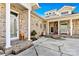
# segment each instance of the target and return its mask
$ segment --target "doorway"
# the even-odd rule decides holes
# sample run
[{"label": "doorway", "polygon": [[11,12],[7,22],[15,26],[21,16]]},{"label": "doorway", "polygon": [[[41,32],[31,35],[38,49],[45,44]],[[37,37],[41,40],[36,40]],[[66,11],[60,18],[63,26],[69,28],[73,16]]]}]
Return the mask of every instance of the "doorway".
[{"label": "doorway", "polygon": [[50,22],[50,34],[58,34],[58,22],[57,21],[55,22]]},{"label": "doorway", "polygon": [[10,32],[11,40],[14,40],[19,38],[19,31],[18,18],[18,13],[11,11],[10,14]]}]

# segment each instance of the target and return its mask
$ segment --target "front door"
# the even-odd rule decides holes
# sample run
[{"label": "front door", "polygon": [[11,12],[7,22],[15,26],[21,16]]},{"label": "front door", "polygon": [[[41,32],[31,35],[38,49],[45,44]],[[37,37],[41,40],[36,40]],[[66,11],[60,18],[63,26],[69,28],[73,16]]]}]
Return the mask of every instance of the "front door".
[{"label": "front door", "polygon": [[19,33],[18,26],[18,14],[14,12],[11,11],[10,14],[10,25],[11,23],[10,28],[11,33],[10,31],[11,34],[11,38],[12,40],[17,39],[18,39],[18,31]]}]

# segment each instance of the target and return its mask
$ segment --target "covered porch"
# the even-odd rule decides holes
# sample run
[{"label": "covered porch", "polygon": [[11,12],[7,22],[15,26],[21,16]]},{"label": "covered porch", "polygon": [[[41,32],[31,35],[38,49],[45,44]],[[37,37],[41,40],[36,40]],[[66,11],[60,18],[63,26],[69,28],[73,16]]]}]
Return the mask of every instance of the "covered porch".
[{"label": "covered porch", "polygon": [[28,47],[32,45],[30,39],[30,24],[29,26],[30,22],[30,15],[31,11],[35,9],[36,8],[38,7],[36,7],[32,9],[32,7],[36,6],[36,4],[33,4],[33,5],[29,3],[23,3],[25,4],[21,3],[13,3],[9,4],[11,3],[6,3],[6,34],[5,49],[5,53],[6,55],[12,53],[13,50],[17,53],[23,50],[28,48]]},{"label": "covered porch", "polygon": [[[25,7],[22,5],[18,3],[13,3],[9,4],[11,3],[6,3],[6,35],[5,48],[5,55],[7,55],[11,53],[12,53],[13,49],[15,52],[18,52],[25,48],[26,46],[26,44],[29,46],[32,44],[28,44],[27,43],[28,39],[28,21],[29,17],[28,16],[30,12],[30,9],[26,8],[28,7]],[[26,42],[25,43],[25,44],[22,43]],[[27,5],[27,4],[26,3],[26,5]],[[23,46],[22,47],[22,45],[23,45]]]},{"label": "covered porch", "polygon": [[56,21],[52,21],[48,22],[48,26],[47,24],[48,28],[47,26],[48,30],[48,35],[63,35],[73,37],[78,37],[79,33],[79,19],[67,19],[69,20],[64,20]]},{"label": "covered porch", "polygon": [[29,14],[28,10],[29,12],[28,8],[26,8],[20,4],[16,3],[18,4],[14,3],[9,4],[11,3],[6,3],[6,42],[5,47],[8,48],[12,46],[11,44],[13,44],[11,42],[15,40],[15,41],[22,40],[29,40],[27,39],[28,37],[28,25],[27,27],[28,23],[28,12]]},{"label": "covered porch", "polygon": [[70,24],[69,20],[66,20],[62,21],[57,21],[49,22],[49,34],[56,35],[70,35]]}]

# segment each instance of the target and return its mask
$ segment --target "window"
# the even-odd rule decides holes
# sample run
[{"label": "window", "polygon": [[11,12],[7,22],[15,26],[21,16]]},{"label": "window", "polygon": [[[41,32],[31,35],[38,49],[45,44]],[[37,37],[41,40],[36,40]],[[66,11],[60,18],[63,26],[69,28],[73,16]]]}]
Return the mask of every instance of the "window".
[{"label": "window", "polygon": [[51,14],[50,12],[49,15]]},{"label": "window", "polygon": [[17,39],[18,35],[18,31],[20,31],[16,29],[18,29],[18,14],[14,12],[11,11],[10,14],[10,29],[11,33],[9,34],[11,34],[11,38],[12,38],[16,37]]},{"label": "window", "polygon": [[57,14],[54,12],[53,11],[51,15],[54,16]]},{"label": "window", "polygon": [[47,13],[46,15],[48,15]]},{"label": "window", "polygon": [[36,23],[36,26],[38,26],[38,23]]},{"label": "window", "polygon": [[17,17],[19,15],[16,13],[11,11],[10,13]]},{"label": "window", "polygon": [[61,15],[68,15],[69,13],[67,10],[66,12],[62,12]]}]

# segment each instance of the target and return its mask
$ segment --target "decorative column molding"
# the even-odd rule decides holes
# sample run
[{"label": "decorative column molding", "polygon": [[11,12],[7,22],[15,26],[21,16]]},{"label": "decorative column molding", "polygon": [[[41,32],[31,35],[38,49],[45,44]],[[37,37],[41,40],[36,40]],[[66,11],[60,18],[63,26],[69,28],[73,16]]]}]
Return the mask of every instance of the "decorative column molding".
[{"label": "decorative column molding", "polygon": [[58,35],[60,35],[60,21],[58,21]]},{"label": "decorative column molding", "polygon": [[72,36],[72,32],[73,28],[72,19],[70,19],[70,36]]},{"label": "decorative column molding", "polygon": [[49,35],[49,21],[47,21],[47,35]]},{"label": "decorative column molding", "polygon": [[11,47],[11,43],[10,34],[10,3],[6,3],[6,46],[4,47],[8,48]]}]

